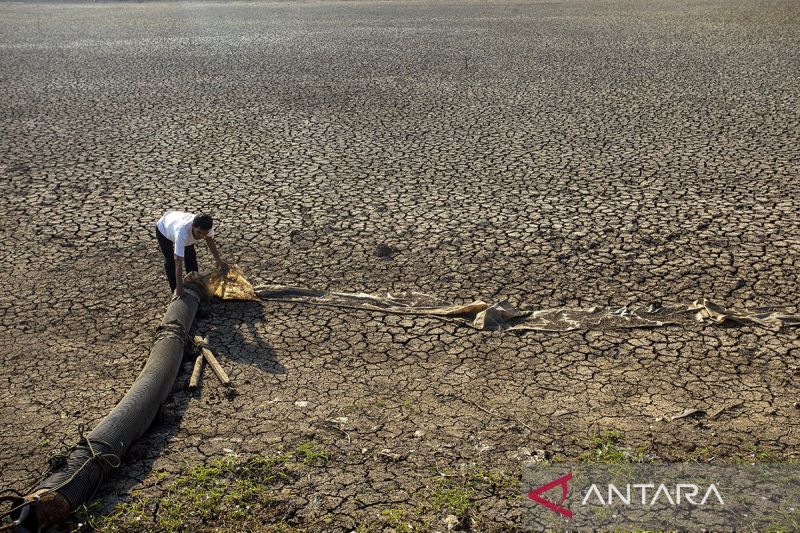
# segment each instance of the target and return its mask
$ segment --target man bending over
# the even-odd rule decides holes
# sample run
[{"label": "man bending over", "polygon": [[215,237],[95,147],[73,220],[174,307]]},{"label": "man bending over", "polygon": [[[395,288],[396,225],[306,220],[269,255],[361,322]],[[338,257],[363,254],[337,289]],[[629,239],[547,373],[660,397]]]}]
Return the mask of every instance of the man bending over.
[{"label": "man bending over", "polygon": [[220,258],[214,238],[212,217],[207,214],[194,214],[177,211],[168,211],[157,221],[156,236],[161,250],[165,259],[165,268],[171,291],[179,298],[184,294],[182,269],[185,267],[186,273],[198,270],[195,247],[196,243],[204,240],[216,262],[217,268],[223,271],[228,270],[228,264]]}]

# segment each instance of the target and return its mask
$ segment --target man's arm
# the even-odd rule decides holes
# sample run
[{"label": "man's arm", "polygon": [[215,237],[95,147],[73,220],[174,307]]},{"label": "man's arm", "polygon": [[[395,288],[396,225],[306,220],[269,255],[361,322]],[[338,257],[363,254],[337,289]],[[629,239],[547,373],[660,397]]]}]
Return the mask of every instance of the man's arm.
[{"label": "man's arm", "polygon": [[218,269],[224,272],[229,268],[229,264],[222,260],[217,249],[215,241],[212,236],[206,236],[205,240],[210,252],[214,258]]},{"label": "man's arm", "polygon": [[175,258],[175,264],[176,286],[175,295],[179,298],[184,295],[183,280],[183,274],[184,258],[176,255]]}]

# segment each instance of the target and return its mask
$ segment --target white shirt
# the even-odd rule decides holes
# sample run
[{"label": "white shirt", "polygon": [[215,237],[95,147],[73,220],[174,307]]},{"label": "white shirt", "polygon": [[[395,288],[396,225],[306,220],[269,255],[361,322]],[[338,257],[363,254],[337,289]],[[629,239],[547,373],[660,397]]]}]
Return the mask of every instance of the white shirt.
[{"label": "white shirt", "polygon": [[[200,241],[194,238],[192,231],[192,225],[195,215],[190,213],[175,211],[167,211],[159,220],[157,224],[157,229],[167,238],[174,243],[174,254],[178,257],[184,257],[184,250],[186,246],[193,245]],[[213,237],[213,228],[206,235]]]}]

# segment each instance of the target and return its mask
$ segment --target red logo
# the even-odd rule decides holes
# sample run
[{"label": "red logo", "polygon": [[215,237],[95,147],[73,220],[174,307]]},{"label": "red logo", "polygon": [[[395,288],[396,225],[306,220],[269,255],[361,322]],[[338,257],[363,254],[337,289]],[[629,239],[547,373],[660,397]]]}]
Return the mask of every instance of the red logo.
[{"label": "red logo", "polygon": [[[573,514],[568,508],[560,506],[566,501],[568,493],[568,483],[572,478],[572,471],[546,484],[532,490],[527,495],[529,499],[543,506],[568,518],[572,518]],[[541,497],[540,495],[558,486],[562,487],[562,495],[560,504],[556,504]]]}]

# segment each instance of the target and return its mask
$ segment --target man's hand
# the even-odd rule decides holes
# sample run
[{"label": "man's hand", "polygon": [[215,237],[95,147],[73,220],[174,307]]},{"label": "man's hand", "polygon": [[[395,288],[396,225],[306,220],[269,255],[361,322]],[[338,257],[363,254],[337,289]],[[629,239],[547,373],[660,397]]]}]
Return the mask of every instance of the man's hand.
[{"label": "man's hand", "polygon": [[217,249],[216,244],[214,238],[210,236],[206,236],[205,240],[210,251],[216,262],[218,268],[223,274],[227,273],[230,267],[227,262],[221,259],[221,257]]},{"label": "man's hand", "polygon": [[174,300],[182,298],[185,294],[184,289],[182,286],[178,286],[175,290],[172,300]]}]

